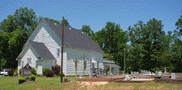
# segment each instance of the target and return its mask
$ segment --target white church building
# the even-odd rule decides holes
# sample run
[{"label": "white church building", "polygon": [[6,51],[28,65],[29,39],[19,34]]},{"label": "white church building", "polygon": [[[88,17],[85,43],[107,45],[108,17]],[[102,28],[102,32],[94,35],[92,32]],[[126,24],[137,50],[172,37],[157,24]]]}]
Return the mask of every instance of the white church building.
[{"label": "white church building", "polygon": [[[44,68],[48,68],[51,70],[53,66],[57,64],[61,66],[61,47],[62,29],[62,25],[59,24],[48,20],[43,19],[38,25],[27,41],[22,49],[22,51],[19,55],[16,60],[18,60],[18,70],[23,67],[28,63],[29,63],[29,65],[36,68],[37,70],[37,74],[42,74],[42,69]],[[83,75],[83,56],[85,55],[86,66],[85,71],[85,75],[89,75],[90,73],[90,60],[92,60],[92,68],[94,68],[98,67],[104,69],[103,57],[103,53],[104,53],[99,47],[87,34],[82,31],[72,28],[65,26],[64,25],[64,29],[63,58],[63,71],[66,76],[71,76],[75,75],[75,64],[73,61],[77,58],[78,60],[77,75]],[[119,67],[118,66],[116,70],[119,74]]]}]

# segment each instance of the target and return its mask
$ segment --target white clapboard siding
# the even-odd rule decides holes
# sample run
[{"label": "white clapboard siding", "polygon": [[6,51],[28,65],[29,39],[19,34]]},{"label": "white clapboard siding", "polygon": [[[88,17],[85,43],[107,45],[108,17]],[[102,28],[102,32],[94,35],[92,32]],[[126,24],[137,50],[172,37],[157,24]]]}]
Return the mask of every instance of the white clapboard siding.
[{"label": "white clapboard siding", "polygon": [[18,61],[18,72],[21,67],[22,69],[22,60],[24,63],[23,68],[27,63],[27,58],[31,58],[31,63],[29,64],[31,67],[35,67],[35,65],[37,58],[35,52],[33,52],[33,48],[29,45],[25,50],[25,52],[23,53],[21,61]]},{"label": "white clapboard siding", "polygon": [[[101,53],[97,53],[90,51],[85,51],[78,49],[76,49],[65,47],[63,52],[63,72],[64,72],[66,76],[71,76],[75,75],[74,68],[74,63],[72,63],[71,58],[75,60],[76,58],[80,61],[78,64],[78,75],[82,75],[83,73],[83,57],[82,57],[84,53],[85,53],[87,64],[87,68],[85,71],[85,75],[89,75],[90,69],[90,60],[92,60],[96,61],[96,63],[94,63],[95,67],[97,67],[97,62],[98,60],[99,62],[99,68],[104,68],[103,65],[103,54]],[[45,44],[45,45],[52,54],[56,59],[58,65],[61,65],[61,40],[58,36],[50,27],[47,23],[43,20],[38,26],[34,32],[29,39],[29,40],[37,42],[41,42]],[[35,67],[37,58],[36,58],[35,54],[34,54],[30,52],[32,50],[27,49],[27,51],[21,55],[24,58],[21,60],[26,60],[24,61],[24,65],[26,64],[27,58],[32,58],[32,66]],[[42,74],[42,68],[46,67],[51,68],[51,62],[45,61],[41,61],[43,62],[39,62],[37,73],[40,74]],[[60,56],[57,56],[57,51],[58,47],[60,50]],[[20,67],[21,69],[21,62],[19,62],[18,65],[18,71]]]},{"label": "white clapboard siding", "polygon": [[[61,46],[60,48],[61,44],[61,40],[60,39],[56,34],[49,26],[44,20],[40,26],[39,24],[39,26],[34,34],[31,38],[30,40],[37,42],[41,42],[45,44],[48,49],[56,59],[57,60],[57,64],[60,65],[61,65]],[[63,64],[63,71],[66,72],[66,64],[65,65],[64,63],[66,63],[67,57],[66,59],[66,54],[65,52],[64,55],[65,57],[62,58],[64,59],[63,62],[64,66]],[[60,56],[57,56],[57,51],[58,47],[60,50]]]},{"label": "white clapboard siding", "polygon": [[[77,57],[78,62],[79,60],[77,67],[78,65],[77,70],[77,75],[83,75],[83,57],[82,57],[85,52],[86,59],[85,57],[85,61],[87,61],[85,73],[85,75],[89,75],[90,71],[90,61],[91,59],[97,61],[99,61],[99,68],[103,68],[103,63],[102,65],[103,61],[103,54],[101,54],[90,52],[77,49],[67,48],[65,48],[67,53],[67,61],[66,74],[64,75],[68,76],[72,76],[75,75],[75,70],[74,72],[75,64],[76,63],[72,62],[74,59],[74,62]],[[95,67],[97,66],[96,64],[98,63],[95,63]],[[72,61],[71,59],[72,57]]]}]

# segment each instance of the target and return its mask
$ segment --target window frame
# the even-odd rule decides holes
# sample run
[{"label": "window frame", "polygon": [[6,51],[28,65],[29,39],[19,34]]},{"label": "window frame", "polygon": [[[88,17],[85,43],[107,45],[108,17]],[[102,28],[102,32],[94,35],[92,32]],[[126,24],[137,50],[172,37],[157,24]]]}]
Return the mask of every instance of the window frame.
[{"label": "window frame", "polygon": [[27,58],[27,63],[29,64],[33,63],[31,62],[32,58]]},{"label": "window frame", "polygon": [[60,48],[57,48],[57,57],[60,57]]},{"label": "window frame", "polygon": [[38,68],[38,60],[36,60],[36,66],[34,67]]}]

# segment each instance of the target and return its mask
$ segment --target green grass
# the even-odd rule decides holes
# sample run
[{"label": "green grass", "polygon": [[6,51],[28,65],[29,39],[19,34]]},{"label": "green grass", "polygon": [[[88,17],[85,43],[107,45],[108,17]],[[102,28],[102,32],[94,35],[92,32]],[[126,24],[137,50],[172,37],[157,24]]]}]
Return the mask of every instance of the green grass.
[{"label": "green grass", "polygon": [[[58,88],[56,89],[60,88],[58,89],[64,88],[70,84],[62,83],[60,85],[60,77],[36,77],[36,81],[35,82],[26,84],[18,85],[18,77],[12,77],[6,76],[8,77],[0,77],[0,90],[2,89],[9,90],[13,90],[11,89],[16,90],[22,90],[26,89],[28,90],[32,90],[38,87],[42,87],[42,89],[45,89]],[[74,80],[75,77],[69,77],[70,80]],[[64,79],[63,80],[64,82]]]},{"label": "green grass", "polygon": [[[83,88],[83,90],[88,89],[85,87],[80,87],[80,84],[76,82],[70,83],[60,83],[60,77],[36,77],[36,81],[32,83],[23,84],[19,85],[18,82],[18,77],[11,77],[7,76],[5,77],[0,77],[0,90],[2,89],[3,90],[37,90],[35,89],[39,87],[43,90],[58,89],[78,89],[78,88],[82,90]],[[180,84],[161,83],[110,83],[106,85],[96,86],[93,87],[94,90],[106,89],[107,90],[111,88],[109,87],[112,87],[117,90],[121,89],[120,88],[120,87],[131,86],[135,87],[136,90],[143,86],[145,86],[147,88],[152,88],[154,89],[158,87],[163,86],[166,88],[171,89],[177,89],[177,90],[182,88],[182,85]],[[75,78],[73,75],[72,77],[67,77],[71,80],[74,80]],[[88,78],[88,76],[85,76],[85,78]]]}]

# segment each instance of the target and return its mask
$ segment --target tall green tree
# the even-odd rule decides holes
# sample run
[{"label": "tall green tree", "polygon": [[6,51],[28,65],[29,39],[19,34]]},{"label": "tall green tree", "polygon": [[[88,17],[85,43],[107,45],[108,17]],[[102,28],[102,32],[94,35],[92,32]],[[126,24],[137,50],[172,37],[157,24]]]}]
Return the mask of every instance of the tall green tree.
[{"label": "tall green tree", "polygon": [[[157,20],[154,18],[147,22],[147,24],[143,24],[143,22],[141,21],[134,25],[134,27],[130,27],[128,28],[131,44],[131,51],[132,55],[131,59],[132,59],[135,61],[133,62],[141,63],[138,69],[152,70],[154,71],[159,68],[161,69],[161,66],[165,64],[161,63],[164,61],[160,56],[162,56],[165,49],[164,47],[163,47],[165,43],[164,41],[165,37],[165,32],[161,29],[163,29],[163,25],[161,20]],[[135,65],[133,65],[137,67],[139,66]],[[138,59],[137,61],[135,60],[134,59]]]},{"label": "tall green tree", "polygon": [[171,46],[172,46],[172,59],[173,67],[173,71],[178,72],[182,72],[182,66],[181,68],[182,62],[182,14],[178,20],[175,25],[177,26],[176,30],[174,30],[174,35],[173,33],[174,41]]},{"label": "tall green tree", "polygon": [[[37,19],[34,11],[32,10],[34,9],[29,9],[26,7],[24,8],[20,7],[20,9],[16,9],[14,15],[8,15],[7,19],[4,19],[1,23],[0,28],[2,32],[1,33],[3,36],[0,37],[5,38],[4,40],[0,42],[2,46],[3,45],[7,45],[2,47],[0,51],[4,51],[2,52],[0,52],[0,54],[4,54],[0,56],[0,59],[5,61],[6,62],[4,68],[15,68],[17,67],[17,63],[16,58],[19,54],[21,51],[24,44],[27,40],[35,28],[37,24]],[[5,36],[7,37],[4,37]]]},{"label": "tall green tree", "polygon": [[93,41],[95,39],[93,29],[92,31],[89,25],[83,25],[81,30],[85,32],[89,37],[90,35],[90,37]]},{"label": "tall green tree", "polygon": [[8,46],[9,36],[7,32],[0,31],[0,68],[1,70],[6,63],[7,59],[7,56],[8,52],[7,54]]},{"label": "tall green tree", "polygon": [[175,29],[179,30],[177,31],[178,33],[178,37],[179,35],[181,40],[182,38],[182,14],[178,20],[175,25],[178,27]]},{"label": "tall green tree", "polygon": [[123,58],[120,58],[120,56],[123,56],[123,52],[120,53],[120,51],[124,51],[123,50],[126,46],[127,40],[128,42],[128,37],[126,32],[125,32],[121,29],[119,24],[116,24],[111,22],[107,22],[105,27],[102,30],[95,33],[95,41],[105,53],[105,55],[111,57],[108,59],[112,59],[117,63],[121,63],[123,62]]},{"label": "tall green tree", "polygon": [[60,24],[60,21],[48,18],[49,17],[41,17],[43,16],[39,17],[38,22],[38,23],[43,19],[49,20],[50,21],[55,22]]}]

